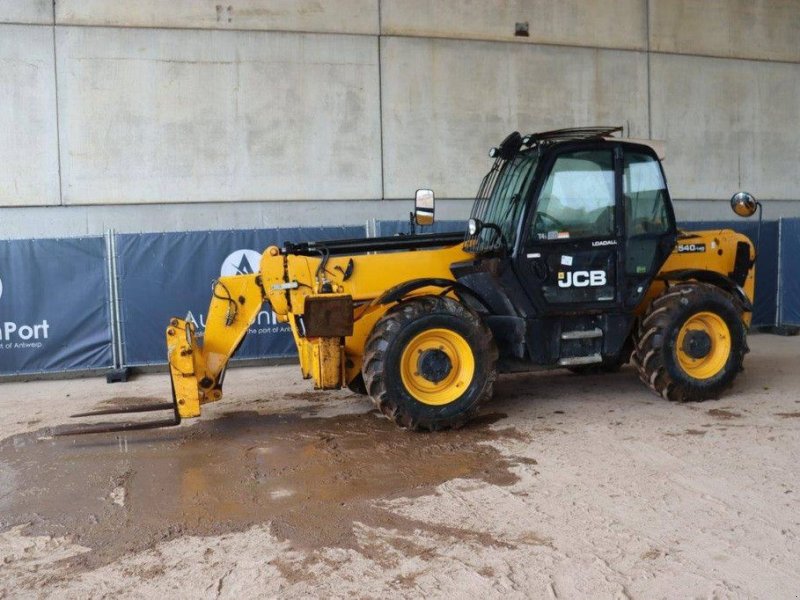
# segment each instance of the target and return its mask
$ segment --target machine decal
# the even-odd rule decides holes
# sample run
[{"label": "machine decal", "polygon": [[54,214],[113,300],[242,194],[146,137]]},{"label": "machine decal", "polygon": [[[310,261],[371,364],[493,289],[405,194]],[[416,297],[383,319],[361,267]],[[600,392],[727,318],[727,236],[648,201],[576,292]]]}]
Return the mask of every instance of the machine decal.
[{"label": "machine decal", "polygon": [[706,251],[706,247],[705,243],[699,243],[695,244],[694,243],[690,244],[677,244],[677,253],[703,253]]},{"label": "machine decal", "polygon": [[573,258],[572,256],[562,255],[561,258],[561,265],[566,266],[572,266],[573,264]]},{"label": "machine decal", "polygon": [[597,287],[607,285],[607,276],[605,271],[599,270],[593,270],[591,271],[562,271],[558,273],[558,284],[560,288],[577,287]]},{"label": "machine decal", "polygon": [[617,240],[600,240],[596,241],[592,241],[592,247],[599,247],[606,246],[617,245]]}]

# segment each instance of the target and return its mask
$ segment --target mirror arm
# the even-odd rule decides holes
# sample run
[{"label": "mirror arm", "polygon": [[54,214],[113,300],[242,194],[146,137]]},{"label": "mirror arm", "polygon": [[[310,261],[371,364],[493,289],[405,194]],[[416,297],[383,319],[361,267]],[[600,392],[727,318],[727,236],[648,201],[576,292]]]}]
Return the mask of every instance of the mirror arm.
[{"label": "mirror arm", "polygon": [[759,218],[758,221],[757,231],[755,247],[755,255],[752,264],[754,265],[759,255],[760,239],[761,228],[762,224],[763,212],[762,204],[756,200],[756,210],[757,208]]},{"label": "mirror arm", "polygon": [[491,230],[495,231],[505,251],[508,252],[508,242],[500,226],[494,223],[482,223],[483,227]]}]

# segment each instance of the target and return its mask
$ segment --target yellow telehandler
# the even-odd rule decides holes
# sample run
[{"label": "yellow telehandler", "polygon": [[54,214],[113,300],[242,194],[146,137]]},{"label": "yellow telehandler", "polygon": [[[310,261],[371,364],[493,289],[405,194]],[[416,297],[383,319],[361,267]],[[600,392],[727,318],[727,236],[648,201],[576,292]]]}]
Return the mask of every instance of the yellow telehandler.
[{"label": "yellow telehandler", "polygon": [[[741,371],[753,302],[755,249],[749,238],[730,230],[679,232],[656,145],[614,137],[622,128],[590,127],[521,135],[515,131],[489,153],[494,162],[481,184],[464,234],[414,234],[367,239],[293,243],[266,248],[257,274],[223,277],[215,282],[202,343],[197,339],[193,325],[177,317],[170,321],[165,334],[174,401],[152,407],[132,407],[124,412],[169,408],[174,416],[162,422],[88,425],[81,433],[167,426],[201,414],[201,405],[221,399],[226,366],[265,302],[292,328],[302,373],[320,391],[345,387],[369,395],[381,412],[405,429],[426,430],[460,427],[491,397],[496,374],[545,367],[570,369],[576,372],[614,370],[631,360],[646,386],[669,401],[696,401],[717,397]],[[434,196],[431,190],[418,190],[411,224],[430,225],[434,218]],[[761,205],[743,191],[732,198],[732,209],[741,216],[751,216]]]}]

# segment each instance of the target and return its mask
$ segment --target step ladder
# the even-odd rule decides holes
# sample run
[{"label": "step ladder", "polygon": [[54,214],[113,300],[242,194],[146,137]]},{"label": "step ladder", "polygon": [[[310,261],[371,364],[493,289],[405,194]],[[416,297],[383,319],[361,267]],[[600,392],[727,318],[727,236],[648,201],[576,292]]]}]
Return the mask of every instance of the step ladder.
[{"label": "step ladder", "polygon": [[[603,331],[599,328],[584,330],[579,330],[563,331],[560,336],[561,342],[561,351],[564,352],[566,346],[568,347],[570,341],[584,340],[598,340],[600,344],[593,344],[597,350],[602,348]],[[596,351],[589,354],[574,356],[562,356],[557,363],[560,366],[573,366],[593,364],[602,362],[602,357],[600,351]]]}]

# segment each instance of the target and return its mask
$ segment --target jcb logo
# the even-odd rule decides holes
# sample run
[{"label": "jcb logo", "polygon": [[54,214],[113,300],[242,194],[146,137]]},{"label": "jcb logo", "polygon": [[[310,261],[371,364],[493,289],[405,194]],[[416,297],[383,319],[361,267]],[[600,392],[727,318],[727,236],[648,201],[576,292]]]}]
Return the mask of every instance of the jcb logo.
[{"label": "jcb logo", "polygon": [[558,273],[558,285],[563,288],[574,287],[597,287],[606,285],[607,281],[606,272],[599,270],[593,270],[591,271],[570,271]]}]

